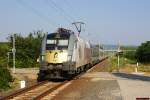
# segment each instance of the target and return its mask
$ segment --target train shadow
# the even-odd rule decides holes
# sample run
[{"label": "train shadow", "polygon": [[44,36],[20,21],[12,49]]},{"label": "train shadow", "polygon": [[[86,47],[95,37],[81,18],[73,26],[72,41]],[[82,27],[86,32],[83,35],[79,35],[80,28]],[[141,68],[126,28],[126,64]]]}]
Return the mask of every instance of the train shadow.
[{"label": "train shadow", "polygon": [[133,80],[135,80],[148,81],[149,82],[150,81],[150,77],[149,76],[145,76],[133,74],[121,73],[111,73],[114,75],[118,77],[125,78]]}]

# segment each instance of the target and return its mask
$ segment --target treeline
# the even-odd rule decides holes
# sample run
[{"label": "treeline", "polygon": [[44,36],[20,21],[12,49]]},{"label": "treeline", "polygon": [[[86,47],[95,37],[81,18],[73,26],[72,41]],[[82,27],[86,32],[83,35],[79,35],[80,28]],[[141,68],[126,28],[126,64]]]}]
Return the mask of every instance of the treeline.
[{"label": "treeline", "polygon": [[[36,31],[38,32],[28,33],[30,34],[26,37],[25,37],[20,34],[15,34],[15,40],[16,56],[16,67],[21,68],[34,67],[38,67],[39,64],[37,62],[37,58],[38,58],[40,54],[41,44],[42,38],[44,34],[42,31]],[[13,43],[12,40],[13,40],[10,36],[10,40],[9,44],[10,42],[9,46],[12,48]],[[12,60],[11,58],[11,62],[9,64],[11,67],[13,63],[12,64]],[[11,57],[12,58],[12,54]]]},{"label": "treeline", "polygon": [[[29,33],[29,35],[25,37],[20,34],[15,34],[15,39],[16,55],[16,67],[19,68],[36,67],[38,67],[37,58],[39,57],[40,53],[41,44],[42,38],[45,33],[44,33],[41,31],[37,31],[35,32]],[[13,58],[12,51],[13,40],[11,35],[9,38],[8,36],[8,42],[6,42],[0,43],[0,91],[3,90],[8,89],[10,87],[9,83],[13,81],[13,78],[10,73],[10,69],[13,65],[12,58]],[[8,60],[8,58],[8,52],[10,52],[10,55]]]},{"label": "treeline", "polygon": [[137,61],[145,63],[150,63],[150,41],[148,41],[146,42],[141,44],[138,48],[136,52],[135,58],[136,56]]},{"label": "treeline", "polygon": [[132,50],[130,51],[125,51],[123,55],[124,57],[129,59],[132,60],[137,61],[135,62],[146,63],[150,63],[150,41],[146,41],[146,42],[141,44],[141,45],[136,48],[135,47],[130,49],[129,47],[127,50]]},{"label": "treeline", "polygon": [[[15,36],[15,40],[16,56],[16,67],[20,68],[25,67],[36,67],[38,66],[37,59],[39,57],[41,45],[42,38],[45,33],[41,31],[38,31],[30,33],[26,37],[16,33]],[[8,36],[8,42],[2,43],[0,43],[0,65],[3,66],[7,66],[12,67],[13,65],[12,60],[13,56],[12,52],[13,44],[13,39],[11,35],[9,38]],[[8,52],[10,52],[9,63],[8,65]]]}]

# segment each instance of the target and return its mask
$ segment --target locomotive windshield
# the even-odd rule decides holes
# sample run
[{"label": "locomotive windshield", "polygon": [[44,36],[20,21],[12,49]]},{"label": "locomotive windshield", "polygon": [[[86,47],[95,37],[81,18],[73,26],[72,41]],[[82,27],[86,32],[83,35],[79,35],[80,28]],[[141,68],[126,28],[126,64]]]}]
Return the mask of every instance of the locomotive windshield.
[{"label": "locomotive windshield", "polygon": [[58,40],[58,46],[68,46],[68,40]]},{"label": "locomotive windshield", "polygon": [[61,50],[69,48],[68,47],[68,40],[64,39],[66,40],[61,40],[58,39],[54,40],[47,40],[47,45],[46,46],[47,50]]},{"label": "locomotive windshield", "polygon": [[56,40],[47,40],[47,44],[56,44]]},{"label": "locomotive windshield", "polygon": [[67,50],[68,48],[69,41],[69,37],[67,33],[67,35],[65,34],[60,34],[52,33],[54,34],[50,34],[47,36],[46,47],[47,50]]}]

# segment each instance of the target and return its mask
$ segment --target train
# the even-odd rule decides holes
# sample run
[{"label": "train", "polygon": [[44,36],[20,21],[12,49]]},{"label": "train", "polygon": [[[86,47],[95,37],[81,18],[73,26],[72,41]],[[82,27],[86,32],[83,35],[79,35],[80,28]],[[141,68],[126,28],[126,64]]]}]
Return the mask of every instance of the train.
[{"label": "train", "polygon": [[51,79],[67,79],[71,78],[71,77],[89,69],[92,65],[97,63],[100,61],[99,57],[94,57],[94,60],[92,57],[92,51],[91,44],[87,41],[81,38],[71,30],[70,30],[63,28],[58,28],[56,32],[44,35],[42,40],[40,58],[40,67],[37,80],[40,81]]}]

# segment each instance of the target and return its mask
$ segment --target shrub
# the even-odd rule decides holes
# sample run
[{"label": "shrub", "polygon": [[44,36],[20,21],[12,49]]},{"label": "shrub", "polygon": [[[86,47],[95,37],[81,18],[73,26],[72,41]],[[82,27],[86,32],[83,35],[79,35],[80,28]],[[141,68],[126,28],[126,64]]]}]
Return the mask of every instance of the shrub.
[{"label": "shrub", "polygon": [[145,42],[147,43],[142,43],[138,48],[136,52],[136,57],[138,62],[146,63],[150,63],[150,41]]},{"label": "shrub", "polygon": [[4,90],[8,90],[6,89],[10,88],[10,84],[9,83],[13,81],[13,78],[10,73],[8,69],[4,67],[3,68],[0,64],[0,91]]}]

